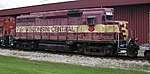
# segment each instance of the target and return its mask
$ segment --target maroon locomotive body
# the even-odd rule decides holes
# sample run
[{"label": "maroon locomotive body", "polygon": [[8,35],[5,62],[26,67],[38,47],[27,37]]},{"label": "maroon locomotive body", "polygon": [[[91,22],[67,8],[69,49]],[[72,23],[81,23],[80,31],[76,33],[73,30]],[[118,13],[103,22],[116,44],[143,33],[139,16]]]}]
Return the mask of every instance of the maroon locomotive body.
[{"label": "maroon locomotive body", "polygon": [[[112,13],[113,9],[106,9],[96,8],[94,9],[88,9],[74,10],[66,11],[68,10],[60,11],[54,11],[46,12],[32,13],[29,15],[18,16],[17,19],[17,25],[16,23],[17,28],[16,37],[20,38],[39,39],[43,39],[64,40],[103,40],[117,40],[117,32],[119,32],[119,30],[118,25],[112,22],[112,24],[108,25],[104,22],[107,21],[108,19],[108,21],[113,19]],[[109,12],[110,14],[107,18],[105,12]],[[103,24],[101,23],[105,23],[105,25]]]},{"label": "maroon locomotive body", "polygon": [[[82,54],[95,55],[115,55],[121,53],[127,53],[127,55],[133,57],[137,56],[137,53],[138,47],[133,39],[128,38],[128,22],[124,21],[114,21],[113,18],[113,8],[90,8],[88,9],[81,9],[65,10],[55,11],[41,12],[31,13],[27,15],[21,15],[16,17],[16,32],[14,38],[14,46],[20,49],[31,49],[37,50],[40,49],[45,50],[60,51],[73,52],[77,52]],[[127,51],[125,52],[122,51]]]}]

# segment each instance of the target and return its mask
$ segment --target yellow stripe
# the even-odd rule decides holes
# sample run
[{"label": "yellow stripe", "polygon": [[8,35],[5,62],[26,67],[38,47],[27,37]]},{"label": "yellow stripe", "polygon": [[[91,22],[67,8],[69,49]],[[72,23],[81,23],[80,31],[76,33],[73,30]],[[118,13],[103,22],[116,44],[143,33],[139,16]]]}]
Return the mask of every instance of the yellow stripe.
[{"label": "yellow stripe", "polygon": [[[47,33],[62,33],[66,32],[71,33],[89,33],[90,32],[89,29],[90,26],[86,25],[74,25],[72,26],[65,25],[61,26],[17,26],[16,28],[16,32],[27,33],[34,33],[35,32],[40,33],[38,32]],[[94,31],[91,33],[108,33],[115,32],[119,32],[119,29],[117,24],[107,25],[102,24],[98,24],[94,26]]]},{"label": "yellow stripe", "polygon": [[126,37],[124,37],[124,40],[127,40],[128,38],[128,30],[126,29],[127,25],[128,22],[121,22],[121,25],[125,26],[121,28],[123,29],[122,30],[126,31],[122,33],[124,34],[122,35],[126,35]]}]

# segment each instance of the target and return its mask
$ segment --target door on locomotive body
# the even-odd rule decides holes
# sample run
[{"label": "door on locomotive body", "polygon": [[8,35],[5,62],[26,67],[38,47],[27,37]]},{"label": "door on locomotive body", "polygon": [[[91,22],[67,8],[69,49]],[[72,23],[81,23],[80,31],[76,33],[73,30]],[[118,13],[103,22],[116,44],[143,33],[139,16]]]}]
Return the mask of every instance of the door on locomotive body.
[{"label": "door on locomotive body", "polygon": [[68,22],[67,27],[68,28],[67,31],[67,36],[68,40],[78,40],[80,32],[79,34],[79,27],[82,23],[82,12],[80,10],[76,9],[74,10],[69,10],[67,14],[68,18]]},{"label": "door on locomotive body", "polygon": [[84,33],[82,34],[84,34],[83,39],[86,40],[95,40],[95,33],[94,33],[96,29],[95,28],[95,27],[97,23],[97,16],[96,16],[88,15],[90,16],[85,16],[85,18],[84,18],[86,21],[86,27],[84,27],[85,29]]}]

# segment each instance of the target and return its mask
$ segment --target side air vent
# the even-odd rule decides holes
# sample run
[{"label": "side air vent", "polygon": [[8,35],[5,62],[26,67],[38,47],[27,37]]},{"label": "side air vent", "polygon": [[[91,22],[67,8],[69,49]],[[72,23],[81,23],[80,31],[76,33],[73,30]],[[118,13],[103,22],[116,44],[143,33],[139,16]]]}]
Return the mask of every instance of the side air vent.
[{"label": "side air vent", "polygon": [[67,14],[69,17],[79,17],[83,14],[82,13],[80,10],[77,9],[73,9],[75,10],[69,10]]}]

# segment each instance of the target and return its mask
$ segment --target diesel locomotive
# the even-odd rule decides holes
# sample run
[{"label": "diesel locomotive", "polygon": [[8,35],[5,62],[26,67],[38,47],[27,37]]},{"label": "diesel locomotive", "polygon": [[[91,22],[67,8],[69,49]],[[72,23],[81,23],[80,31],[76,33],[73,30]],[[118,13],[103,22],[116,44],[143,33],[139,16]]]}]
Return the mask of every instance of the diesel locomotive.
[{"label": "diesel locomotive", "polygon": [[136,43],[136,39],[134,38],[129,38],[128,31],[128,22],[126,21],[114,21],[114,17],[113,13],[114,9],[112,8],[89,8],[85,9],[81,9],[63,10],[56,11],[38,12],[27,14],[23,14],[19,16],[16,17],[16,18],[8,16],[9,17],[1,17],[0,20],[0,24],[1,46],[9,47],[13,47],[24,50],[48,50],[55,51],[72,52],[76,52],[82,54],[90,55],[105,56],[105,55],[114,56],[120,54],[126,54],[131,57],[136,57],[138,53],[139,47]]}]

